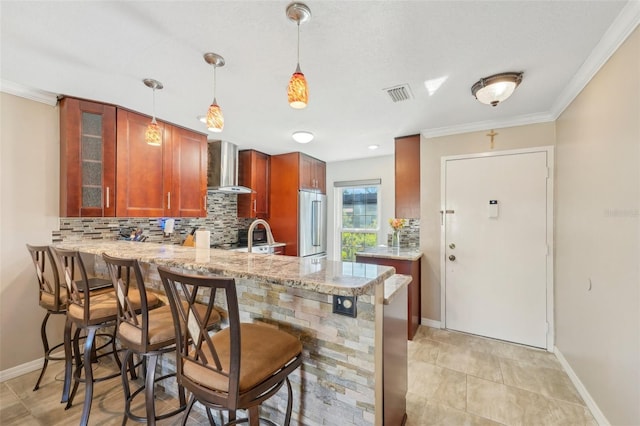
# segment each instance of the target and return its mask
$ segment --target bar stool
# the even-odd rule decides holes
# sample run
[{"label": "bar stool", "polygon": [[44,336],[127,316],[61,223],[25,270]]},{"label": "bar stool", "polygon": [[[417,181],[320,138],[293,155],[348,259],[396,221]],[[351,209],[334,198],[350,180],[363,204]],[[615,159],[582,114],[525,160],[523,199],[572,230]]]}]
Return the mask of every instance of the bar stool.
[{"label": "bar stool", "polygon": [[[272,421],[259,418],[259,407],[261,403],[271,397],[286,383],[288,392],[285,425],[290,423],[292,404],[292,390],[288,375],[302,364],[302,345],[297,338],[285,332],[263,325],[248,323],[240,323],[238,301],[234,279],[180,274],[163,267],[157,267],[171,307],[177,339],[177,356],[176,365],[178,382],[192,393],[183,420],[183,426],[196,400],[204,405],[211,421],[210,409],[230,412],[228,425],[249,421],[249,426],[257,426],[261,420],[273,425]],[[216,294],[223,291],[228,313],[228,326],[211,336],[204,325],[214,310]],[[206,300],[207,309],[204,315],[193,307],[197,299]],[[235,419],[237,409],[248,410],[248,419]]]},{"label": "bar stool", "polygon": [[[93,378],[92,355],[96,357],[95,338],[98,330],[110,327],[115,327],[117,320],[117,300],[111,281],[106,280],[110,287],[108,291],[97,294],[90,289],[96,284],[100,284],[103,280],[89,279],[81,256],[78,251],[53,248],[59,259],[64,275],[66,284],[69,291],[69,297],[64,335],[66,360],[65,367],[65,379],[62,402],[67,402],[66,409],[70,408],[80,382],[85,383],[85,397],[80,425],[86,425],[89,418],[93,394],[93,383],[107,380],[121,375],[120,371],[98,378]],[[96,356],[98,358],[112,354],[120,370],[122,365],[118,357],[118,352],[115,339],[111,339],[112,351]],[[72,378],[71,343],[71,329],[74,324],[76,328],[73,353],[77,365]],[[82,331],[86,331],[86,338],[83,355],[81,355],[77,336]],[[140,311],[140,299],[132,295],[131,302],[135,310]],[[157,297],[149,295],[147,299],[148,306],[155,306],[158,302]],[[76,281],[76,269],[80,275],[80,279]],[[74,383],[71,393],[69,391],[72,379]]]},{"label": "bar stool", "polygon": [[[155,410],[154,384],[167,378],[176,376],[175,372],[164,375],[156,378],[156,367],[159,355],[175,351],[175,332],[170,306],[166,305],[150,310],[147,303],[148,299],[140,266],[138,260],[113,257],[103,253],[102,257],[106,263],[117,295],[118,309],[117,335],[122,346],[127,348],[122,366],[121,373],[125,399],[124,425],[128,419],[153,425],[159,420],[173,416],[185,410],[186,404],[184,389],[180,384],[178,388],[179,407],[166,413],[158,415]],[[145,360],[146,368],[144,385],[131,394],[127,373],[127,362],[132,359],[134,354]],[[135,397],[144,390],[146,417],[135,416],[131,411],[131,405]],[[216,324],[220,321],[220,316],[216,310],[210,317],[209,326]],[[137,315],[132,300],[140,300],[141,313]],[[131,283],[134,279],[137,285],[137,291]],[[203,314],[205,306],[201,305],[200,309]]]},{"label": "bar stool", "polygon": [[47,311],[41,325],[41,335],[44,351],[44,360],[42,369],[33,390],[34,391],[38,390],[41,381],[44,375],[50,360],[64,360],[65,358],[61,356],[52,356],[53,352],[64,345],[64,341],[50,348],[47,336],[46,328],[48,320],[51,315],[66,315],[68,293],[66,288],[61,287],[59,277],[58,268],[50,248],[46,245],[42,246],[38,246],[26,244],[34,265],[39,286],[39,305]]}]

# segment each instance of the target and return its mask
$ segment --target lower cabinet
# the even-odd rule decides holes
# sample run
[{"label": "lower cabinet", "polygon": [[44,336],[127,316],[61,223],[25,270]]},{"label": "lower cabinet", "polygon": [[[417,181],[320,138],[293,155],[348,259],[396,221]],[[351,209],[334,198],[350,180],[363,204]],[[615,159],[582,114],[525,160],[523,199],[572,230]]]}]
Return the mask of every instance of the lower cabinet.
[{"label": "lower cabinet", "polygon": [[356,255],[356,262],[370,264],[375,264],[394,267],[397,274],[410,275],[412,280],[408,287],[408,320],[407,339],[412,340],[420,324],[421,316],[421,293],[420,289],[421,277],[420,259],[414,260],[393,259],[384,257],[373,257]]}]

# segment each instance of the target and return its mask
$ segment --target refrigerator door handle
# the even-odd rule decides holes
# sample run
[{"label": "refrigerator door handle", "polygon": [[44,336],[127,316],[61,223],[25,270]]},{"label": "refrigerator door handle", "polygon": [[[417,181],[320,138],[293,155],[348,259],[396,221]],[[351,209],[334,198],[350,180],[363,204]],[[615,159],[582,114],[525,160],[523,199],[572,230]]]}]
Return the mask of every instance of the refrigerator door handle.
[{"label": "refrigerator door handle", "polygon": [[321,202],[316,200],[317,201],[312,201],[312,215],[311,219],[312,235],[312,246],[316,247],[322,245],[320,244],[321,226],[320,216],[321,214],[320,208],[321,206]]}]

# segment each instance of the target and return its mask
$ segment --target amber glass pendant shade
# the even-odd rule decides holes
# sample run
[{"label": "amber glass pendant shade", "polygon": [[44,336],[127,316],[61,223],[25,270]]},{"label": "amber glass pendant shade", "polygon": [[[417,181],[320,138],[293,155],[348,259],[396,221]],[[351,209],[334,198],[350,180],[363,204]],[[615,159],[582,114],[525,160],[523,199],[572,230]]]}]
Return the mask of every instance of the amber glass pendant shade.
[{"label": "amber glass pendant shade", "polygon": [[308,88],[306,79],[303,73],[299,71],[299,66],[298,68],[291,78],[288,87],[288,101],[291,107],[297,109],[301,109],[306,107],[308,102]]},{"label": "amber glass pendant shade", "polygon": [[215,132],[222,132],[224,125],[224,119],[221,108],[214,102],[208,109],[206,121],[207,127],[210,131]]},{"label": "amber glass pendant shade", "polygon": [[147,144],[154,146],[161,146],[162,136],[161,130],[154,118],[148,126],[145,133],[145,140]]}]

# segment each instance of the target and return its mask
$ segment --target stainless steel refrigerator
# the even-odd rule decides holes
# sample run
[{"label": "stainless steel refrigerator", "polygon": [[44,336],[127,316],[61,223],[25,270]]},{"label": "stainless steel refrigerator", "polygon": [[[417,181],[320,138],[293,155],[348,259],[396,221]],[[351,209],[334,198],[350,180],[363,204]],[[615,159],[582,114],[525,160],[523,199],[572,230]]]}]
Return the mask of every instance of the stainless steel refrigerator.
[{"label": "stainless steel refrigerator", "polygon": [[300,257],[321,257],[326,256],[326,243],[327,239],[326,235],[327,211],[326,195],[310,191],[299,191],[299,221],[298,244]]}]

